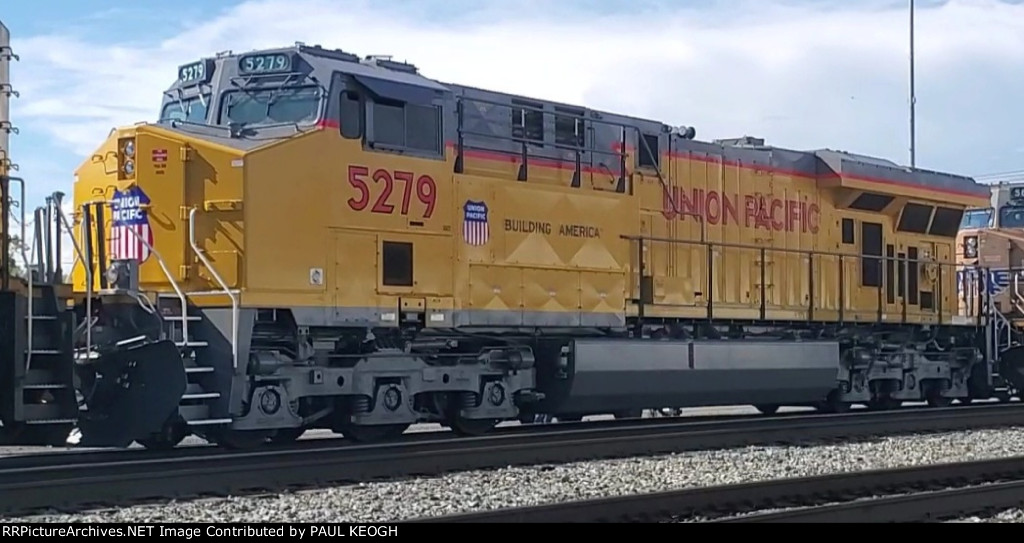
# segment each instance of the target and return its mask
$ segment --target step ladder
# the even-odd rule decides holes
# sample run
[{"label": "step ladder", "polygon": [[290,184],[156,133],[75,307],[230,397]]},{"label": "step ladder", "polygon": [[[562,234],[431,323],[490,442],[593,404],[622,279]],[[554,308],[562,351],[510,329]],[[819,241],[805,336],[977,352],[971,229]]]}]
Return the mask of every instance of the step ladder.
[{"label": "step ladder", "polygon": [[990,367],[991,381],[994,393],[1007,399],[1020,393],[1011,381],[1016,377],[1012,375],[1006,376],[1002,374],[1000,361],[1007,352],[1022,345],[1024,320],[1021,315],[1021,303],[1024,299],[1021,295],[1020,286],[1018,279],[1019,273],[1015,273],[1011,296],[1011,310],[1006,313],[1001,311],[993,296],[987,296],[983,313],[986,317],[987,358],[993,362]]},{"label": "step ladder", "polygon": [[78,415],[73,369],[72,329],[71,314],[60,308],[55,285],[43,283],[34,284],[19,316],[24,322],[23,366],[16,376],[15,392],[18,396],[16,417],[28,425],[38,426],[49,425],[72,425],[76,422]]},{"label": "step ladder", "polygon": [[[222,395],[217,384],[219,379],[225,379],[223,375],[218,376],[216,370],[208,356],[204,356],[208,342],[198,339],[203,334],[195,334],[207,325],[195,307],[190,304],[186,304],[186,313],[182,315],[182,303],[176,294],[157,294],[157,308],[164,322],[164,336],[175,343],[181,353],[187,380],[186,390],[179,404],[179,413],[189,426],[208,426],[229,424],[233,421],[229,418],[218,418],[214,416],[215,404],[221,401]],[[231,371],[226,366],[221,371]],[[229,375],[226,382],[230,382]]]}]

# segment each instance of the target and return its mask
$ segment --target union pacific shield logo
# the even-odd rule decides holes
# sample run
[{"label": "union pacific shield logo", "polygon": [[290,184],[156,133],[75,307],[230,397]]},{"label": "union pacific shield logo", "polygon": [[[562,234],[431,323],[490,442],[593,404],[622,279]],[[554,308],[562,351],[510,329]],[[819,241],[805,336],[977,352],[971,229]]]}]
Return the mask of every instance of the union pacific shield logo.
[{"label": "union pacific shield logo", "polygon": [[479,202],[468,200],[464,205],[463,237],[466,243],[473,246],[481,246],[486,244],[489,238],[488,208],[485,202]]},{"label": "union pacific shield logo", "polygon": [[150,255],[149,246],[153,246],[154,240],[153,232],[148,219],[148,213],[146,206],[151,202],[143,190],[137,186],[133,186],[123,191],[115,191],[112,206],[111,243],[112,258],[124,260],[133,259],[141,263],[146,261]]}]

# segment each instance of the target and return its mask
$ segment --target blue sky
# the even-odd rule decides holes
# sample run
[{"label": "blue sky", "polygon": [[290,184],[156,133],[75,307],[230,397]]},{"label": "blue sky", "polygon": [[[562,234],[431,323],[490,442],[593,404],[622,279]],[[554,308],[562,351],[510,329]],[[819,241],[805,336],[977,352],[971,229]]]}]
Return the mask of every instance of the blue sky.
[{"label": "blue sky", "polygon": [[[570,102],[697,127],[698,139],[756,136],[778,146],[802,149],[828,147],[908,162],[907,0],[520,0],[177,0],[171,3],[86,0],[1,0],[0,18],[10,28],[20,61],[12,65],[12,80],[21,97],[12,100],[12,116],[21,133],[12,137],[12,155],[31,184],[32,205],[54,189],[69,193],[74,169],[115,125],[154,120],[163,88],[171,82],[177,66],[226,49],[240,51],[304,41],[362,54],[390,54],[418,65],[425,74],[438,79]],[[1020,0],[917,0],[918,166],[970,175],[1024,170],[1024,140],[1020,126],[1024,111],[1024,3]]]}]

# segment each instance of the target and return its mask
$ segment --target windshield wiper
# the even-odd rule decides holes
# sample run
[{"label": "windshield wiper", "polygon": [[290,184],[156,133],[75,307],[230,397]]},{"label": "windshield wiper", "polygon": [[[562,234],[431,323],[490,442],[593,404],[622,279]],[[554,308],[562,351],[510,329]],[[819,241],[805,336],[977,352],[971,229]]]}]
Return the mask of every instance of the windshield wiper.
[{"label": "windshield wiper", "polygon": [[172,99],[172,100],[176,99],[175,105],[177,105],[183,115],[187,116],[187,113],[185,109],[183,97],[183,90],[179,88],[174,90],[178,91],[176,96],[169,91],[164,91],[165,96]]},{"label": "windshield wiper", "polygon": [[186,126],[196,126],[205,128],[224,129],[228,130],[230,135],[230,127],[204,122],[197,122],[180,119],[170,119],[168,121],[173,128],[184,128]]}]

